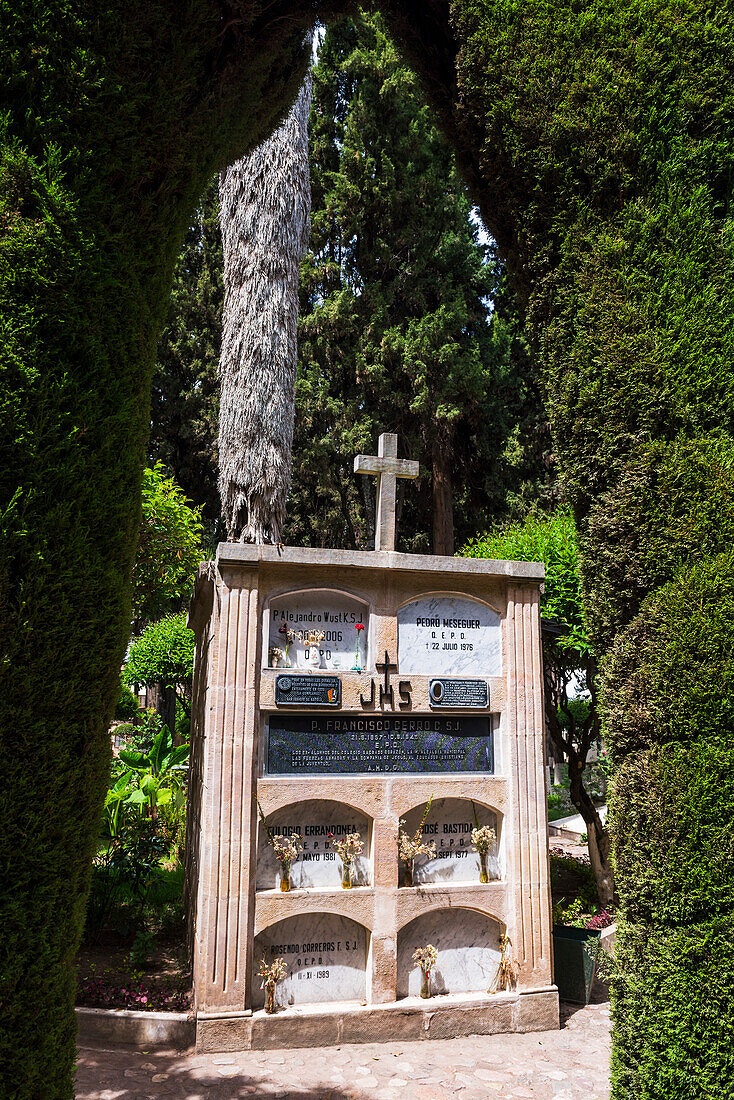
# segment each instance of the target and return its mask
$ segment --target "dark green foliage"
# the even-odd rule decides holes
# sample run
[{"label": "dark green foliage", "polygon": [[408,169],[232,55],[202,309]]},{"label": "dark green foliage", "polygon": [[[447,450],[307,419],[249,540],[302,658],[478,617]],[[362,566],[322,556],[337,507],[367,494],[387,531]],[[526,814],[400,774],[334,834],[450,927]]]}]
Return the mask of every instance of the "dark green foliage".
[{"label": "dark green foliage", "polygon": [[151,887],[160,873],[160,862],[166,852],[166,843],[155,822],[136,813],[123,824],[117,836],[111,839],[103,855],[95,861],[86,916],[85,935],[88,942],[96,943],[114,912],[117,931],[126,936],[140,927],[146,901]]},{"label": "dark green foliage", "polygon": [[190,681],[193,674],[194,634],[186,625],[186,611],[150,624],[131,646],[123,675],[125,684],[160,684],[165,687],[174,688]]},{"label": "dark green foliage", "polygon": [[474,147],[486,221],[502,246],[526,305],[531,343],[543,357],[554,439],[566,492],[578,522],[590,640],[600,655],[619,637],[607,675],[605,727],[618,777],[612,809],[620,906],[646,950],[626,953],[615,986],[616,1031],[613,1097],[692,1096],[714,1100],[731,1093],[731,958],[721,939],[698,951],[705,928],[731,910],[734,880],[732,845],[734,779],[731,605],[724,554],[732,544],[732,426],[734,422],[734,234],[730,135],[734,118],[734,21],[730,10],[674,1],[578,5],[460,0],[454,7],[465,142]]},{"label": "dark green foliage", "polygon": [[181,606],[181,602],[190,598],[196,573],[203,557],[201,516],[199,507],[193,507],[175,481],[166,475],[161,463],[143,471],[141,528],[133,571],[133,613],[137,627],[144,622]]},{"label": "dark green foliage", "polygon": [[[470,203],[450,149],[416,81],[385,32],[383,20],[374,16],[356,22],[346,21],[327,29],[315,70],[311,122],[312,248],[302,267],[294,475],[289,507],[288,541],[313,545],[369,548],[373,539],[374,483],[353,477],[353,456],[360,451],[373,454],[380,431],[398,431],[402,453],[421,462],[420,483],[404,487],[399,531],[402,548],[453,553],[453,525],[464,539],[493,504],[506,508],[508,441],[519,418],[507,409],[519,403],[522,341],[501,317],[490,318],[487,297],[496,295],[500,269],[479,244],[470,216]],[[451,537],[438,532],[443,517]]]},{"label": "dark green foliage", "polygon": [[176,265],[166,324],[160,338],[152,393],[150,455],[170,469],[186,494],[200,505],[210,528],[220,521],[220,507],[217,485],[217,424],[219,397],[217,374],[221,340],[221,317],[223,301],[223,264],[217,181],[216,176],[211,181],[198,207]]},{"label": "dark green foliage", "polygon": [[648,600],[636,620],[618,640],[606,669],[610,753],[618,774],[615,789],[615,809],[617,824],[617,865],[628,887],[622,897],[623,912],[631,921],[670,926],[734,913],[734,791],[728,778],[734,769],[734,557],[731,553],[685,571]]},{"label": "dark green foliage", "polygon": [[678,927],[626,924],[617,934],[612,982],[615,1001],[612,1068],[616,1096],[621,1100],[697,1100],[704,1098],[731,1100],[734,1095],[734,941],[731,934],[731,917],[713,919]]},{"label": "dark green foliage", "polygon": [[586,524],[585,542],[589,547],[586,584],[598,647],[604,648],[632,613],[636,613],[644,596],[675,573],[678,564],[698,561],[705,555],[715,555],[734,544],[734,446],[730,438],[720,433],[693,439],[682,437],[670,443],[658,442],[641,446],[634,462],[628,465],[624,481],[599,499]]},{"label": "dark green foliage", "polygon": [[132,722],[138,717],[140,710],[137,698],[130,688],[126,685],[122,685],[120,691],[120,697],[115,708],[114,716],[115,720],[122,722]]}]

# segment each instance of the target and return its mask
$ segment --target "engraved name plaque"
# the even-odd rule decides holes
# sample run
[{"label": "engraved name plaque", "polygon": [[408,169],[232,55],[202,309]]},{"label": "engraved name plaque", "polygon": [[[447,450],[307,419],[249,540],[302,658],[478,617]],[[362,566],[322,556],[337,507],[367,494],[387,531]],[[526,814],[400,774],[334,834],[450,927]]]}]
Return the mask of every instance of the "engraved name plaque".
[{"label": "engraved name plaque", "polygon": [[367,716],[341,715],[335,716],[271,714],[268,721],[265,760],[266,775],[316,774],[425,773],[494,773],[493,737],[490,716],[474,717],[403,716],[399,715]]},{"label": "engraved name plaque", "polygon": [[429,699],[431,706],[447,708],[487,708],[489,704],[489,692],[487,683],[481,680],[461,679],[432,679],[429,685]]},{"label": "engraved name plaque", "polygon": [[339,677],[318,676],[280,675],[276,677],[275,694],[275,702],[279,705],[339,706],[341,699],[341,683]]}]

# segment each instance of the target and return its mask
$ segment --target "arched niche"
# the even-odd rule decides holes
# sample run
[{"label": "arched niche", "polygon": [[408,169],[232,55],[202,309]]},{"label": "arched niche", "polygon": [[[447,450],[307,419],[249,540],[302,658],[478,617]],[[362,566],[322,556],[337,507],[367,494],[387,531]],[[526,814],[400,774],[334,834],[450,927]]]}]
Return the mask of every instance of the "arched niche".
[{"label": "arched niche", "polygon": [[260,989],[261,979],[256,975],[262,958],[269,963],[279,957],[285,960],[289,972],[276,988],[276,1004],[280,1006],[347,1001],[365,1001],[367,985],[366,974],[369,933],[365,927],[346,917],[326,912],[295,915],[270,925],[255,937],[253,963],[253,1007],[258,1008],[264,1005],[264,991]]},{"label": "arched niche", "polygon": [[439,908],[424,913],[407,924],[398,932],[397,983],[398,997],[419,995],[421,982],[420,968],[414,963],[412,957],[416,948],[431,944],[438,950],[438,959],[432,975],[432,991],[437,993],[487,992],[496,973],[500,957],[499,938],[504,928],[499,921],[478,911],[465,908]]},{"label": "arched niche", "polygon": [[[271,597],[266,607],[263,635],[263,666],[268,667],[340,671],[367,667],[367,654],[369,643],[369,603],[343,590],[324,588],[311,588],[285,592]],[[308,636],[322,634],[324,638],[309,643]],[[289,642],[286,630],[292,631],[295,637]],[[278,649],[283,654],[279,659],[275,653]],[[359,623],[364,629],[356,629]]]},{"label": "arched niche", "polygon": [[[355,860],[353,881],[355,886],[371,885],[371,849],[372,821],[369,816],[351,806],[334,800],[317,799],[301,801],[279,809],[266,818],[267,825],[273,834],[290,834],[295,831],[302,837],[304,847],[302,855],[291,867],[291,884],[293,889],[330,888],[341,889],[341,862],[328,836],[329,831],[338,839],[351,832],[359,832],[364,850],[362,855]],[[258,839],[256,889],[263,890],[280,888],[280,865],[275,856],[262,822],[258,820]]]},{"label": "arched niche", "polygon": [[[496,838],[487,859],[487,867],[490,881],[502,878],[500,852],[502,815],[483,803],[465,798],[434,798],[422,834],[425,842],[434,842],[436,849],[435,855],[422,854],[414,860],[413,882],[416,886],[433,883],[459,883],[480,882],[480,854],[472,847],[471,834],[474,827],[487,825],[494,829]],[[425,802],[403,815],[404,830],[414,836],[425,812]]]},{"label": "arched niche", "polygon": [[468,677],[502,675],[500,613],[484,602],[468,595],[456,593],[435,593],[424,595],[409,601],[398,610],[398,667],[401,675],[419,675]]}]

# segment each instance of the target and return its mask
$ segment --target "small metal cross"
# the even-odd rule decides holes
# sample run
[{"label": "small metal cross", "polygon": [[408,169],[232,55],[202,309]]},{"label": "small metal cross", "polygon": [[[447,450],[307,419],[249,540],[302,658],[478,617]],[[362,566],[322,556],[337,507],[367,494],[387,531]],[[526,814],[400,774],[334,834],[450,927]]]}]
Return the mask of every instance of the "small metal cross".
[{"label": "small metal cross", "polygon": [[419,462],[397,458],[397,434],[384,433],[379,436],[378,447],[378,456],[357,455],[354,461],[354,472],[377,476],[377,501],[375,521],[375,550],[394,550],[396,529],[396,496],[397,478],[416,479],[419,475]]}]

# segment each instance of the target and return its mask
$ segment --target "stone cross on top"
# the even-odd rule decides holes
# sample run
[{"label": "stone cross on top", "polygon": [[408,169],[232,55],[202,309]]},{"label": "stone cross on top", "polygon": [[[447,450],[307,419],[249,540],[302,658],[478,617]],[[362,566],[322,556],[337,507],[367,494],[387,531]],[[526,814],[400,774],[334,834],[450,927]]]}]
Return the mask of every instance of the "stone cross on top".
[{"label": "stone cross on top", "polygon": [[357,455],[354,461],[354,472],[377,476],[377,500],[375,526],[375,550],[391,551],[395,549],[396,519],[396,486],[398,477],[414,479],[419,476],[419,462],[397,458],[397,434],[384,433],[379,436],[378,447],[378,456]]}]

